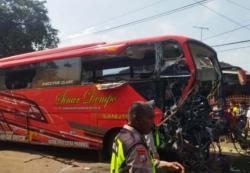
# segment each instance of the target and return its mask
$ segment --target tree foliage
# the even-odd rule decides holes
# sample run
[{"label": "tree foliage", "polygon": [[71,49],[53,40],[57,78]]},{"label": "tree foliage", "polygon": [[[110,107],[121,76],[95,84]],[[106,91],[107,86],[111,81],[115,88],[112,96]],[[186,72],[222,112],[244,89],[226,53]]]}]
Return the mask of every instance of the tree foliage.
[{"label": "tree foliage", "polygon": [[59,40],[57,36],[58,31],[51,26],[50,21],[47,15],[48,11],[45,7],[45,1],[42,2],[37,0],[0,0],[0,57],[4,57],[17,54],[29,52],[36,50],[41,50],[46,48],[50,48],[57,47]]}]

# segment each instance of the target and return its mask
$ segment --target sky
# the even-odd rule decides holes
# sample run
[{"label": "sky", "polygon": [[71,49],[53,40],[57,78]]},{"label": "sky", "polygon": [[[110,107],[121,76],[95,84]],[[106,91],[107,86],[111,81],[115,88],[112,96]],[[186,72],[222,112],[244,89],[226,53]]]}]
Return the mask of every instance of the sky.
[{"label": "sky", "polygon": [[[45,5],[48,9],[48,13],[52,26],[59,30],[59,37],[61,41],[58,47],[97,42],[111,42],[163,35],[181,35],[200,40],[213,47],[217,52],[219,60],[225,62],[241,67],[250,73],[250,40],[250,12],[250,0],[209,0],[205,1],[199,0],[47,0]],[[143,19],[158,15],[159,16],[137,23],[133,22]],[[233,44],[222,46],[215,46],[233,42],[242,42],[244,43]],[[201,39],[201,29],[196,27],[204,27]],[[157,14],[165,14],[160,16]],[[128,25],[125,24],[132,23]],[[112,28],[116,29],[110,30]]]}]

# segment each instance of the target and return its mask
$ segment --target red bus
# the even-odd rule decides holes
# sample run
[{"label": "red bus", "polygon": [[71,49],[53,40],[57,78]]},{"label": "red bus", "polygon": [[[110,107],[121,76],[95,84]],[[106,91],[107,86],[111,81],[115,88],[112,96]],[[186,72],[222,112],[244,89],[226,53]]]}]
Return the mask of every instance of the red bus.
[{"label": "red bus", "polygon": [[181,105],[183,101],[189,94],[197,81],[207,96],[213,88],[213,82],[221,76],[215,51],[208,46],[198,41],[186,37],[174,36],[161,36],[159,37],[148,38],[112,43],[98,43],[34,52],[0,59],[0,140],[68,147],[86,148],[100,150],[104,147],[109,147],[114,136],[127,120],[127,112],[130,105],[135,101],[155,100],[157,108],[155,110],[155,122],[159,123],[164,113],[174,104]]}]

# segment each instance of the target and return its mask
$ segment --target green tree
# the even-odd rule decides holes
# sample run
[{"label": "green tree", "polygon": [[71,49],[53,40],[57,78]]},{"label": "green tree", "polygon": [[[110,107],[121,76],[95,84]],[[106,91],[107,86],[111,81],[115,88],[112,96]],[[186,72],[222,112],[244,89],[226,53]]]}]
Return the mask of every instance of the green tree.
[{"label": "green tree", "polygon": [[44,5],[47,1],[29,0],[0,0],[0,57],[4,57],[17,54],[29,52],[36,50],[41,50],[47,48],[52,48],[57,47],[59,40],[57,36],[58,31],[51,26],[49,18],[47,15],[48,12]]}]

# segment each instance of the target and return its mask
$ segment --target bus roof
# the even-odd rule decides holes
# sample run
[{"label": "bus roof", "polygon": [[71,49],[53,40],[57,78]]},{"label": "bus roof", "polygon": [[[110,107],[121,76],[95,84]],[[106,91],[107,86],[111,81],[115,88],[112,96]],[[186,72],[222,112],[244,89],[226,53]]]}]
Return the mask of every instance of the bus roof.
[{"label": "bus roof", "polygon": [[188,37],[178,36],[157,36],[159,37],[155,37],[139,39],[125,41],[113,43],[108,44],[104,42],[89,44],[60,48],[53,49],[42,51],[34,52],[18,55],[13,56],[0,59],[0,68],[5,68],[22,65],[34,63],[43,62],[51,60],[55,60],[59,59],[70,58],[70,57],[74,58],[86,55],[103,54],[117,54],[119,53],[127,47],[132,45],[146,43],[162,41],[167,40],[176,40],[182,43],[189,39]]},{"label": "bus roof", "polygon": [[105,42],[99,42],[101,43],[97,43],[85,44],[72,46],[59,48],[50,49],[39,51],[32,52],[28,53],[21,54],[8,57],[0,59],[0,64],[1,62],[12,61],[18,59],[33,57],[41,56],[43,55],[52,54],[56,53],[69,51],[79,49],[90,47],[98,45],[105,44]]}]

